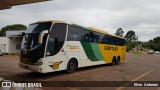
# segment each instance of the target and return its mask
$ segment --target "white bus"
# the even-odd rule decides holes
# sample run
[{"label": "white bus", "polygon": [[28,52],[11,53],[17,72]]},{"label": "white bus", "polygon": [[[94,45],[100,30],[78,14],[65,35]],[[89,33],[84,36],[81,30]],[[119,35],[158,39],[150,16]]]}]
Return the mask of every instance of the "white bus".
[{"label": "white bus", "polygon": [[90,66],[95,65],[106,64],[111,63],[112,65],[119,64],[119,63],[124,61],[125,59],[126,49],[125,44],[125,40],[124,38],[109,34],[106,32],[98,29],[92,28],[88,28],[73,24],[69,24],[62,21],[39,21],[41,22],[31,23],[23,36],[23,39],[21,47],[20,59],[19,66],[22,68],[42,73],[55,72],[55,71],[66,70],[70,73],[75,71],[77,69],[75,68]]}]

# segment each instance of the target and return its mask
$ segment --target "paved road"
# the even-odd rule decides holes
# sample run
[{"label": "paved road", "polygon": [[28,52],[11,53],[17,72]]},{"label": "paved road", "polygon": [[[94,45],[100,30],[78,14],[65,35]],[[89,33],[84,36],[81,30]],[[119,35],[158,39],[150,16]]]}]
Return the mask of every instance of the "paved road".
[{"label": "paved road", "polygon": [[[79,69],[74,73],[68,74],[64,71],[56,72],[52,73],[44,74],[37,73],[19,68],[18,63],[18,56],[0,56],[0,77],[2,77],[6,79],[15,81],[20,80],[29,80],[48,81],[160,81],[160,59],[160,55],[151,55],[145,54],[137,55],[129,53],[127,53],[126,58],[126,62],[115,66],[105,65],[96,66],[92,67],[83,68]],[[42,88],[45,90],[65,90],[63,89],[70,90],[107,90],[133,90],[160,90],[160,88],[156,87],[124,87],[128,84],[125,84],[121,87],[65,87],[61,88],[57,87],[51,88]]]}]

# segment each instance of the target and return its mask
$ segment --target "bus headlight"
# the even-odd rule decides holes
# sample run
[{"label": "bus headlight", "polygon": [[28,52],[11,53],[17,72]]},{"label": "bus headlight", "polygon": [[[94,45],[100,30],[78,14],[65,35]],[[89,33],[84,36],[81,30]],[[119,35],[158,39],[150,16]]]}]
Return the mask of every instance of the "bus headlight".
[{"label": "bus headlight", "polygon": [[33,64],[35,65],[42,65],[44,63],[40,62],[36,62],[36,63]]}]

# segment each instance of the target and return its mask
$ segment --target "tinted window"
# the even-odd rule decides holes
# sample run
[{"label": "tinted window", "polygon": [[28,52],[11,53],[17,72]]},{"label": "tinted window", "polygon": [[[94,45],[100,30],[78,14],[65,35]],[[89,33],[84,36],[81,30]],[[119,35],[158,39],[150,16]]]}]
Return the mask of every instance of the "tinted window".
[{"label": "tinted window", "polygon": [[89,36],[91,42],[95,42],[95,35],[91,30],[89,33],[90,38]]},{"label": "tinted window", "polygon": [[82,29],[81,40],[81,41],[90,42],[90,34],[88,30],[84,29]]},{"label": "tinted window", "polygon": [[96,43],[100,43],[101,38],[101,34],[96,32],[94,32],[94,42]]},{"label": "tinted window", "polygon": [[34,24],[29,25],[28,30],[27,28],[26,33],[39,33],[45,30],[50,30],[50,28],[52,24],[51,22],[46,22],[42,23]]},{"label": "tinted window", "polygon": [[114,38],[111,36],[107,37],[109,38],[109,44],[114,45]]},{"label": "tinted window", "polygon": [[61,49],[64,43],[66,34],[66,24],[61,23],[57,23],[55,24],[54,24],[50,33],[50,35],[48,41],[47,49],[47,53],[46,53],[48,56],[57,54]]},{"label": "tinted window", "polygon": [[111,36],[108,36],[109,42],[109,44],[113,45],[117,45],[124,46],[125,44],[125,40],[123,39]]},{"label": "tinted window", "polygon": [[81,37],[81,28],[76,27],[69,25],[68,29],[68,33],[67,40],[70,41],[80,41]]},{"label": "tinted window", "polygon": [[119,42],[117,37],[113,37],[114,46],[115,45],[119,45]]},{"label": "tinted window", "polygon": [[120,46],[124,46],[125,44],[125,39],[117,39],[119,40],[119,44]]},{"label": "tinted window", "polygon": [[110,36],[103,34],[102,33],[103,38],[102,36],[101,43],[105,44],[109,44],[109,38]]},{"label": "tinted window", "polygon": [[71,24],[68,28],[68,33],[67,40],[70,41],[83,41],[88,42],[99,43],[106,44],[117,45],[124,46],[125,44],[125,40],[123,39],[108,35],[97,32],[96,32],[89,30],[79,27],[71,26]]}]

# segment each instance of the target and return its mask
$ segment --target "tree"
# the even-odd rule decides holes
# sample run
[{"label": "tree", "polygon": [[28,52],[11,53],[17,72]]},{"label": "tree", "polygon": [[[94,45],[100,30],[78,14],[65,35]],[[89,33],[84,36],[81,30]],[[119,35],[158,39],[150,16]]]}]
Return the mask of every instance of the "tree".
[{"label": "tree", "polygon": [[156,51],[160,51],[160,36],[153,38],[152,42],[149,42],[149,47],[154,50]]},{"label": "tree", "polygon": [[124,32],[122,28],[121,28],[117,29],[117,30],[115,34],[116,35],[122,37],[123,37],[123,34]]},{"label": "tree", "polygon": [[15,24],[13,25],[8,25],[2,28],[0,32],[0,36],[5,36],[6,35],[6,31],[13,31],[26,30],[28,28],[24,25],[20,24]]},{"label": "tree", "polygon": [[130,30],[130,32],[129,30],[125,36],[125,39],[129,41],[137,40],[136,39],[136,37],[134,36],[136,36],[134,31],[132,30]]},{"label": "tree", "polygon": [[128,53],[130,49],[131,51],[134,47],[135,49],[136,43],[137,42],[127,41],[126,41],[126,50]]},{"label": "tree", "polygon": [[157,37],[156,37],[151,40],[150,40],[142,45],[145,49],[146,48],[152,49],[156,51],[160,51],[160,36],[159,36]]},{"label": "tree", "polygon": [[153,41],[154,43],[159,44],[160,44],[160,36],[159,36],[153,39]]}]

